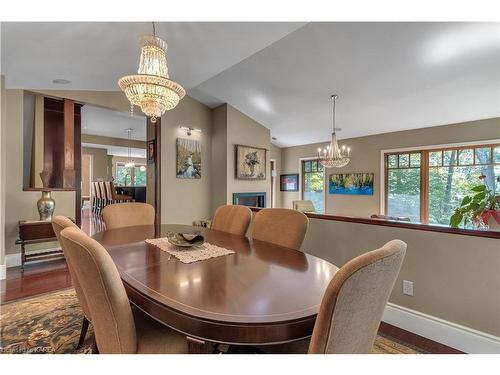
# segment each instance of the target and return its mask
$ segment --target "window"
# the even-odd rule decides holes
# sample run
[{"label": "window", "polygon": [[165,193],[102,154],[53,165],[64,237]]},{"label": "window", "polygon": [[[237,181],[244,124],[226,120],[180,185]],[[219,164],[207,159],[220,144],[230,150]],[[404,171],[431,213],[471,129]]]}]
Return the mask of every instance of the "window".
[{"label": "window", "polygon": [[408,217],[413,221],[420,221],[420,198],[421,188],[420,184],[421,166],[421,153],[417,152],[409,153],[393,154],[388,156],[388,167],[386,172],[387,180],[386,194],[387,196],[387,213],[389,216]]},{"label": "window", "polygon": [[147,175],[146,174],[146,165],[137,165],[133,168],[124,167],[126,163],[118,162],[116,163],[115,184],[119,186],[146,186]]},{"label": "window", "polygon": [[470,194],[470,188],[483,182],[491,190],[500,195],[500,144],[491,145],[477,145],[392,153],[385,154],[385,206],[387,215],[408,217],[413,221],[419,221],[425,223],[447,225],[453,212],[460,204],[464,196]]},{"label": "window", "polygon": [[324,212],[324,167],[316,160],[302,160],[302,200],[311,200],[317,212]]}]

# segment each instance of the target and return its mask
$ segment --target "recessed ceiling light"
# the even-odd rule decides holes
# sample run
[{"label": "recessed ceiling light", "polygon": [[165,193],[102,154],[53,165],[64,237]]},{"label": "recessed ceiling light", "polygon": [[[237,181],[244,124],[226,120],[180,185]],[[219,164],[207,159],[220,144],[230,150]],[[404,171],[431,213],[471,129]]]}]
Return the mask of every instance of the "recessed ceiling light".
[{"label": "recessed ceiling light", "polygon": [[69,84],[71,81],[64,79],[54,79],[52,82],[55,84]]}]

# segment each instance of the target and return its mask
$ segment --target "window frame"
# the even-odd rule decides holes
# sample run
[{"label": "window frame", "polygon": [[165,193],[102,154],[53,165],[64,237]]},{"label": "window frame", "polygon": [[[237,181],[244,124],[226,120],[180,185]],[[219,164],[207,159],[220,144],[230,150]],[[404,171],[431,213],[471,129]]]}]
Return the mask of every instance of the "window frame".
[{"label": "window frame", "polygon": [[[319,164],[319,159],[316,157],[305,157],[299,159],[300,182],[299,186],[300,194],[300,199],[304,201],[305,173],[318,173],[316,172],[305,172],[305,162],[311,161],[315,161]],[[326,169],[327,168],[323,167],[323,208],[326,212],[326,202],[327,174]]]},{"label": "window frame", "polygon": [[[429,220],[429,172],[430,168],[436,168],[443,167],[443,161],[444,151],[457,150],[470,148],[473,149],[473,164],[467,164],[462,166],[481,166],[486,164],[476,163],[476,154],[475,149],[491,147],[491,165],[500,165],[500,163],[495,163],[494,156],[494,149],[500,146],[500,139],[491,139],[493,140],[467,142],[450,144],[431,145],[427,146],[392,149],[381,150],[381,177],[380,182],[382,185],[380,191],[380,213],[387,216],[388,200],[388,175],[387,171],[395,168],[390,168],[388,163],[390,155],[394,155],[418,153],[421,153],[420,168],[420,223],[424,224],[428,224]],[[429,152],[441,151],[441,166],[429,166]],[[456,166],[460,166],[457,152],[457,162]]]},{"label": "window frame", "polygon": [[[147,169],[147,164],[143,163],[136,163],[134,168],[131,169],[131,174],[130,172],[131,180],[131,184],[129,185],[125,185],[125,187],[136,187],[135,168],[138,167],[145,166]],[[127,168],[125,166],[126,162],[120,161],[116,161],[115,164],[115,174],[114,176],[115,182],[118,182],[117,176],[118,174],[118,166]],[[117,185],[120,186],[124,186],[122,185]]]}]

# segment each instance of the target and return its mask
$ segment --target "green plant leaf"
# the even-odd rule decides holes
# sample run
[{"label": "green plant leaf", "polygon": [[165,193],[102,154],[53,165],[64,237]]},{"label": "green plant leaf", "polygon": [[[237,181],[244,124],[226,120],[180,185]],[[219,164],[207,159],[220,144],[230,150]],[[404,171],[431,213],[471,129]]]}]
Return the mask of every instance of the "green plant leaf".
[{"label": "green plant leaf", "polygon": [[482,192],[486,190],[486,186],[484,185],[478,185],[476,186],[472,188],[471,187],[471,191],[478,192]]},{"label": "green plant leaf", "polygon": [[458,227],[461,222],[463,218],[463,216],[460,212],[456,212],[451,216],[450,221],[450,226],[456,228]]},{"label": "green plant leaf", "polygon": [[472,198],[469,196],[465,196],[462,201],[461,203],[461,207],[462,207],[468,204],[472,201]]},{"label": "green plant leaf", "polygon": [[480,192],[474,195],[473,200],[474,201],[480,201],[484,199],[486,195],[486,192],[482,191],[484,192]]}]

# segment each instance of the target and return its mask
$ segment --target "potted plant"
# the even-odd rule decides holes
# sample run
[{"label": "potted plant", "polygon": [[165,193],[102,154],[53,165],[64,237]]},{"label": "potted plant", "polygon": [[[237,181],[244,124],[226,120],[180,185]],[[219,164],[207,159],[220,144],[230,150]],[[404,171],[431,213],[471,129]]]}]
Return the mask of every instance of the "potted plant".
[{"label": "potted plant", "polygon": [[450,218],[450,226],[456,228],[459,226],[463,220],[465,227],[470,221],[477,228],[500,228],[500,204],[499,197],[495,197],[494,193],[486,187],[487,186],[482,184],[473,187],[471,190],[472,194],[464,197],[461,204]]}]

